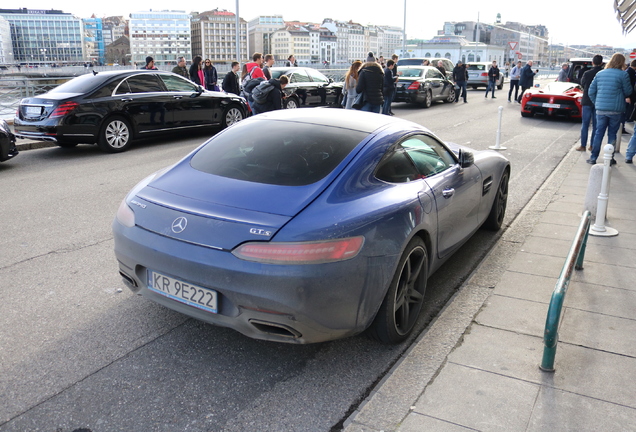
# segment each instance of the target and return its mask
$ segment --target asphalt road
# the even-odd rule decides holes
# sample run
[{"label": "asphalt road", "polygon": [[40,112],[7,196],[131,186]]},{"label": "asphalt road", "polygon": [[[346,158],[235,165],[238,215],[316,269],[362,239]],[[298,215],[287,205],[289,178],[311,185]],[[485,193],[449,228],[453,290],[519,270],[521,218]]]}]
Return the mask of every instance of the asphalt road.
[{"label": "asphalt road", "polygon": [[[55,147],[22,152],[16,159],[0,165],[2,235],[0,246],[0,431],[45,431],[70,432],[83,427],[93,432],[114,431],[335,431],[401,355],[410,341],[398,346],[383,346],[361,336],[322,344],[300,346],[254,341],[228,329],[214,327],[185,317],[132,294],[120,281],[113,252],[111,223],[118,206],[128,190],[147,175],[180,159],[206,139],[206,134],[142,142],[124,154],[106,155],[93,146],[82,146],[69,150]],[[518,214],[578,138],[580,123],[520,117],[518,104],[506,102],[507,91],[497,91],[497,99],[485,99],[483,90],[469,90],[467,104],[436,104],[428,110],[403,104],[393,104],[397,116],[424,124],[443,139],[481,149],[495,144],[499,106],[503,106],[501,144],[512,165],[507,224]],[[453,258],[429,280],[426,305],[417,328],[422,332],[497,240],[498,234],[479,232]]]}]

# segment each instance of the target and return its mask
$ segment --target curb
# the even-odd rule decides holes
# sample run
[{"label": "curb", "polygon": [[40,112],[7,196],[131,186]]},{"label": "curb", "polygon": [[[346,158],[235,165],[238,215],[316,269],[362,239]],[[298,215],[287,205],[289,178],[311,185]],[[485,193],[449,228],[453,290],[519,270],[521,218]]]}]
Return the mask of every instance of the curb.
[{"label": "curb", "polygon": [[572,148],[564,157],[559,164],[520,213],[510,224],[498,242],[429,326],[376,386],[371,393],[344,422],[343,432],[384,432],[395,431],[412,411],[417,401],[443,368],[449,355],[458,347],[462,345],[464,335],[470,332],[473,321],[489,297],[516,254],[521,248],[526,237],[531,233],[560,186],[574,166],[580,154]]}]

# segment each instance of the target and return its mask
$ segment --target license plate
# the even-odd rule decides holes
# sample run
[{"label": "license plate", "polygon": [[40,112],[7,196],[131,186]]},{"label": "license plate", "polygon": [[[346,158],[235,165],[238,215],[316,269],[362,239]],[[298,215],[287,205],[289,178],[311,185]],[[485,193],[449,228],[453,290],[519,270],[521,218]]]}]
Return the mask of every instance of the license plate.
[{"label": "license plate", "polygon": [[32,117],[36,117],[40,116],[41,112],[41,107],[37,106],[27,106],[26,109],[26,115]]},{"label": "license plate", "polygon": [[148,269],[148,288],[153,291],[177,301],[213,313],[217,313],[217,295],[216,291],[181,281],[154,271]]},{"label": "license plate", "polygon": [[544,103],[541,105],[545,108],[560,108],[560,104]]}]

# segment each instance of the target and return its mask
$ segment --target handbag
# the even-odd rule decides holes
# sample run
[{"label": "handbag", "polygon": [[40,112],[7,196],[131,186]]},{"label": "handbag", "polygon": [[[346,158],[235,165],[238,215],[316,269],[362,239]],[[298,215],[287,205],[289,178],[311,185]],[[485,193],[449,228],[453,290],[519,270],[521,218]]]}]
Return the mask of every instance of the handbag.
[{"label": "handbag", "polygon": [[363,107],[365,103],[364,96],[364,92],[361,92],[356,96],[352,105],[352,108],[358,110],[359,110]]}]

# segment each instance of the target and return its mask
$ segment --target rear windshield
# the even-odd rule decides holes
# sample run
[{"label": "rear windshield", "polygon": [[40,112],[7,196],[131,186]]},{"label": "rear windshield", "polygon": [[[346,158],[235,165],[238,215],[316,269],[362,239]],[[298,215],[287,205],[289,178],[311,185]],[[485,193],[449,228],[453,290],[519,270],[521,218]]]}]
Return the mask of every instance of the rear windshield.
[{"label": "rear windshield", "polygon": [[423,69],[405,69],[400,69],[401,73],[402,71],[402,77],[407,78],[418,77],[422,76]]},{"label": "rear windshield", "polygon": [[193,168],[207,173],[235,179],[267,184],[291,186],[301,186],[311,184],[325,177],[368,135],[364,132],[320,125],[270,120],[241,122],[228,129],[211,140],[192,157],[191,164]]},{"label": "rear windshield", "polygon": [[419,58],[415,59],[399,59],[398,61],[398,65],[421,65],[423,61],[423,59],[422,58]]},{"label": "rear windshield", "polygon": [[81,94],[86,93],[95,89],[105,81],[103,77],[93,75],[92,73],[88,73],[73,79],[52,89],[50,92],[55,93],[79,93]]},{"label": "rear windshield", "polygon": [[475,64],[471,65],[468,65],[467,69],[470,70],[484,71],[486,69],[486,65],[480,64]]}]

